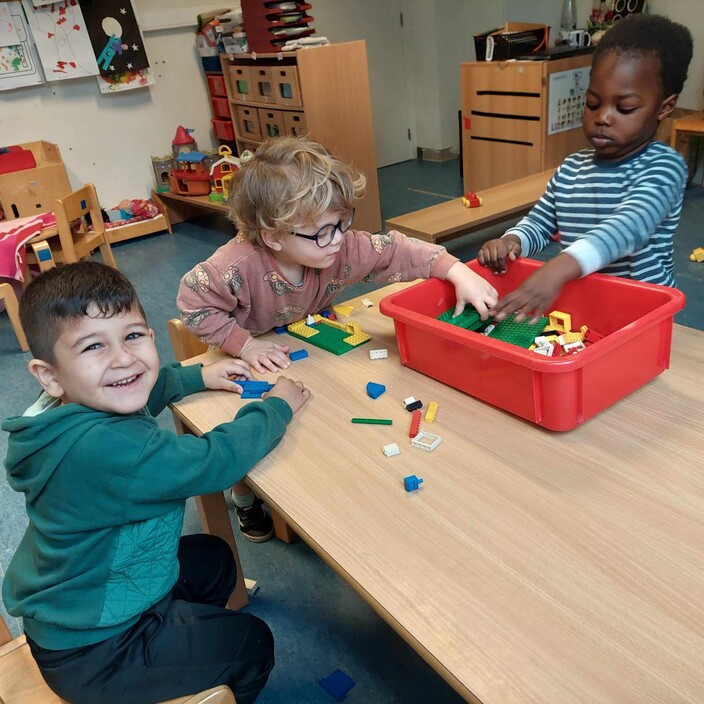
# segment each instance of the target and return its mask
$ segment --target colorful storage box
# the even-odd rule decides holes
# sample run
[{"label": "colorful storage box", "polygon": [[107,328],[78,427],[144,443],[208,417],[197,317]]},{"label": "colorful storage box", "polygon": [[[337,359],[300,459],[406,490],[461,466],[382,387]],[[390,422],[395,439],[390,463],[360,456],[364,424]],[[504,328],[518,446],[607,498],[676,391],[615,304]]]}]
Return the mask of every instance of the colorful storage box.
[{"label": "colorful storage box", "polygon": [[[407,366],[489,403],[551,430],[567,431],[576,427],[653,379],[669,366],[673,318],[685,305],[684,294],[675,289],[595,273],[565,286],[552,308],[571,314],[573,331],[585,325],[605,336],[581,352],[567,357],[551,358],[438,321],[436,317],[456,303],[452,284],[433,278],[384,298],[380,303],[380,311],[393,319],[402,363]],[[542,264],[536,261],[522,258],[511,264],[505,276],[495,276],[475,260],[466,265],[490,281],[502,296],[513,290]]]}]

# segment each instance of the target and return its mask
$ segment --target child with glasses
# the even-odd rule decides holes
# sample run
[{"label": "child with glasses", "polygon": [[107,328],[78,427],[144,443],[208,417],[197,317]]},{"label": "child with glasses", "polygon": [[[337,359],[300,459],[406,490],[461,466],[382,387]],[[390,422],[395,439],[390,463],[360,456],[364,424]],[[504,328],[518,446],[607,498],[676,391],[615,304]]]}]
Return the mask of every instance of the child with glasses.
[{"label": "child with glasses", "polygon": [[254,158],[235,173],[231,184],[230,218],[240,234],[219,249],[206,261],[199,264],[182,278],[177,303],[186,326],[201,339],[247,361],[259,373],[289,367],[288,346],[256,337],[278,326],[285,326],[329,307],[336,295],[349,285],[360,281],[387,283],[434,277],[450,281],[456,290],[456,315],[470,302],[486,319],[488,308],[497,304],[497,293],[493,286],[439,246],[411,239],[396,231],[380,235],[353,229],[354,201],[363,195],[366,180],[361,173],[328,152],[323,146],[306,138],[280,137],[265,141],[257,148]]}]

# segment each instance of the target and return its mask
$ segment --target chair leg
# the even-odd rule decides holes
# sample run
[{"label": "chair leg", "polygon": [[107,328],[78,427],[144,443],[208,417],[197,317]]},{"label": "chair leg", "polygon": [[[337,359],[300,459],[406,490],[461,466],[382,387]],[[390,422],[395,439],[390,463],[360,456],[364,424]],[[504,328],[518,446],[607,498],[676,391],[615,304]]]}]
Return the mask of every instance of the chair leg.
[{"label": "chair leg", "polygon": [[20,322],[18,300],[11,285],[3,282],[0,286],[0,299],[4,300],[9,319],[22,351],[25,352],[29,351],[28,343]]},{"label": "chair leg", "polygon": [[113,255],[112,250],[109,244],[105,243],[106,244],[100,245],[100,250],[105,264],[110,266],[115,269],[118,269],[115,259]]}]

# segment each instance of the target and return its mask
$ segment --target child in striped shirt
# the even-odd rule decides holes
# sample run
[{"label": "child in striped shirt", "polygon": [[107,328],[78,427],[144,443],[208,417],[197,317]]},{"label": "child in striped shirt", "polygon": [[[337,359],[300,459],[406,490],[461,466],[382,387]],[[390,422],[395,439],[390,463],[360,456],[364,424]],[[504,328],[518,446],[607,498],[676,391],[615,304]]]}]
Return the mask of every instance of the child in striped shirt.
[{"label": "child in striped shirt", "polygon": [[685,81],[692,54],[692,36],[687,28],[662,16],[635,14],[618,21],[603,37],[595,50],[583,119],[583,130],[592,147],[568,156],[557,169],[540,200],[524,218],[500,238],[486,242],[479,251],[478,261],[498,275],[506,272],[508,263],[520,256],[533,256],[551,242],[555,232],[559,232],[562,252],[531,275],[519,287],[502,298],[490,312],[498,321],[517,311],[517,321],[530,317],[535,320],[548,310],[565,283],[596,271],[675,287],[673,272],[673,238],[680,218],[688,168],[683,158],[665,143],[652,141],[660,121],[672,113]]}]

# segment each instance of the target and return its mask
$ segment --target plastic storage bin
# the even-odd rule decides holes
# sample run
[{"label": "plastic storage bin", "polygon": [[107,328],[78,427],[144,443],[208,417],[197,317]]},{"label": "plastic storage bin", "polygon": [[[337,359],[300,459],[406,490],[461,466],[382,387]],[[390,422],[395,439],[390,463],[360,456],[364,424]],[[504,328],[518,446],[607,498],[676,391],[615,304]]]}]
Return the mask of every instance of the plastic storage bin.
[{"label": "plastic storage bin", "polygon": [[[669,366],[674,314],[684,307],[685,295],[678,290],[601,274],[594,274],[566,285],[552,308],[571,314],[573,331],[585,325],[606,336],[580,353],[565,357],[551,358],[438,321],[435,317],[455,305],[454,287],[447,282],[431,279],[384,298],[380,303],[380,311],[393,319],[402,363],[407,366],[502,409],[549,429],[563,431],[573,429],[653,379]],[[542,264],[533,260],[522,258],[511,264],[505,276],[495,276],[475,260],[466,265],[492,282],[502,296],[511,291]]]}]

